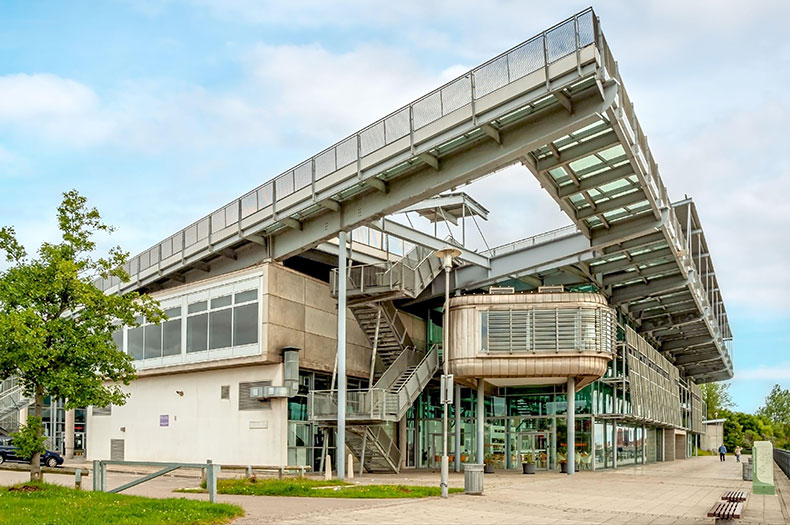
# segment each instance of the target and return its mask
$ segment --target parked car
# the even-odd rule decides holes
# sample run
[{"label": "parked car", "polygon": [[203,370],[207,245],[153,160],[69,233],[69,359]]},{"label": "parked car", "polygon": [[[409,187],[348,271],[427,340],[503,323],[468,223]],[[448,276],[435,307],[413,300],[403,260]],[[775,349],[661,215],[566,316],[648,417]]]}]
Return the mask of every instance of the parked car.
[{"label": "parked car", "polygon": [[[0,437],[0,465],[6,461],[30,463],[30,458],[24,458],[19,456],[17,447],[12,444],[12,438],[8,437]],[[56,452],[47,450],[46,452],[41,455],[40,461],[42,465],[53,468],[61,465],[64,461],[63,457]]]}]

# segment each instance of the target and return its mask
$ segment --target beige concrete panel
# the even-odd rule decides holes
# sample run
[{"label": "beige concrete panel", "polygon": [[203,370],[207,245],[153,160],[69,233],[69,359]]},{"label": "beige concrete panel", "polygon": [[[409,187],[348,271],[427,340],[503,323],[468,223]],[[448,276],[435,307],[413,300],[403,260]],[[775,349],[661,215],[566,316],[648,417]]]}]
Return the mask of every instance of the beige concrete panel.
[{"label": "beige concrete panel", "polygon": [[268,332],[268,336],[265,349],[266,348],[269,354],[277,354],[281,348],[288,346],[292,346],[300,348],[305,348],[305,334],[303,330],[299,330],[276,324],[270,324],[267,326]]},{"label": "beige concrete panel", "polygon": [[275,264],[269,264],[269,285],[268,294],[277,296],[302,304],[305,302],[305,284],[306,276],[294,271]]},{"label": "beige concrete panel", "polygon": [[304,277],[305,297],[305,306],[312,307],[327,312],[335,314],[337,310],[335,299],[331,297],[329,288],[327,284],[313,279],[306,276]]},{"label": "beige concrete panel", "polygon": [[337,317],[335,313],[328,312],[311,307],[304,307],[305,325],[305,331],[310,334],[314,334],[330,338],[336,339],[337,331]]},{"label": "beige concrete panel", "polygon": [[305,330],[305,308],[303,304],[282,298],[271,294],[267,296],[269,305],[267,321],[268,323],[287,327],[303,331]]}]

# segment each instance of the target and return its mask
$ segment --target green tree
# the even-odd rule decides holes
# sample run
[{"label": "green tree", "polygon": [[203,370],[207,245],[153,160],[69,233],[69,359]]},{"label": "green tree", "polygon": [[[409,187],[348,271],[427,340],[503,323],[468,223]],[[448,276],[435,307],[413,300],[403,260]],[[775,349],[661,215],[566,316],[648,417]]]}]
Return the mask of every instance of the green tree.
[{"label": "green tree", "polygon": [[730,385],[727,383],[708,383],[700,385],[704,401],[707,407],[707,419],[715,419],[724,416],[725,411],[731,410],[734,406],[729,390]]},{"label": "green tree", "polygon": [[94,257],[96,245],[92,237],[99,232],[112,233],[113,228],[103,223],[97,209],[87,207],[87,201],[76,190],[63,193],[63,200],[56,210],[61,239],[56,243],[42,243],[35,257],[30,258],[11,227],[0,228],[0,252],[4,252],[10,266],[0,273],[0,379],[18,376],[26,395],[34,398],[34,410],[23,429],[15,437],[15,442],[26,452],[31,454],[31,480],[41,480],[40,458],[43,448],[41,416],[44,398],[65,399],[67,409],[90,405],[125,404],[126,394],[120,389],[136,376],[131,358],[118,349],[111,336],[119,325],[138,326],[140,315],[157,323],[164,317],[155,300],[135,292],[122,295],[108,295],[92,284],[96,278],[114,276],[125,282],[130,278],[122,268],[129,255],[117,247],[111,249],[106,257]]},{"label": "green tree", "polygon": [[790,423],[790,390],[781,388],[777,383],[765,399],[765,405],[759,409],[758,413],[763,416],[769,419],[772,423],[785,425]]},{"label": "green tree", "polygon": [[744,435],[742,426],[736,419],[732,418],[730,412],[725,412],[724,416],[726,419],[723,424],[724,440],[724,444],[728,451],[733,451],[737,445],[743,445]]}]

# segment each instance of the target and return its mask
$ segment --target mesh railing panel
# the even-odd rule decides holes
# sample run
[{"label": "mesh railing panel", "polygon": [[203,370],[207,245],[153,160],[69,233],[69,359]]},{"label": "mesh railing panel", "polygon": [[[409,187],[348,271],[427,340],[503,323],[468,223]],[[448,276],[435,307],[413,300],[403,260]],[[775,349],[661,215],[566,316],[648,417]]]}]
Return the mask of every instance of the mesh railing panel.
[{"label": "mesh railing panel", "polygon": [[[544,52],[548,55],[549,63],[576,52],[578,48],[595,43],[596,25],[592,9],[586,9],[573,17],[487,62],[477,68],[340,142],[231,203],[226,207],[235,210],[241,209],[241,217],[246,218],[303,188],[309,187],[314,180],[325,176],[408,135],[434,121],[471,103],[473,99],[472,86],[474,81],[474,99],[480,98],[530,73],[546,67]],[[176,234],[179,240],[183,238],[183,248],[187,248],[209,237],[209,231],[216,232],[231,224],[227,214],[221,219],[217,211]],[[133,275],[156,264],[159,259],[159,245],[135,257],[136,263],[129,273]],[[615,67],[607,49],[602,49],[607,67]],[[172,243],[170,255],[177,253],[182,247]],[[216,217],[224,226],[209,224]],[[102,282],[97,285],[106,290],[110,283]]]}]

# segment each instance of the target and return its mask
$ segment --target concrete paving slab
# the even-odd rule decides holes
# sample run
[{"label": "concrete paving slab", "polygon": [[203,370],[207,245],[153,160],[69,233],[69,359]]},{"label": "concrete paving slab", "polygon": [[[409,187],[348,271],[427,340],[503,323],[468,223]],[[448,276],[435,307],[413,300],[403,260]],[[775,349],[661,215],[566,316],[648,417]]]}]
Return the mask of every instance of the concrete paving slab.
[{"label": "concrete paving slab", "polygon": [[[707,511],[726,490],[751,490],[751,483],[741,480],[741,466],[730,458],[722,464],[717,457],[699,457],[686,460],[640,466],[625,466],[615,471],[579,472],[572,476],[550,473],[528,475],[512,472],[500,472],[485,476],[485,492],[483,496],[452,495],[446,500],[431,498],[415,500],[371,500],[240,496],[220,495],[219,501],[239,504],[245,508],[246,516],[234,522],[240,525],[263,523],[373,523],[378,524],[449,523],[468,524],[553,523],[565,525],[588,523],[620,524],[714,523],[714,519],[706,517]],[[790,496],[790,484],[778,486],[780,496],[750,495],[740,524],[787,523],[781,500],[782,486]],[[185,477],[161,477],[133,488],[125,493],[154,497],[186,497],[192,499],[208,499],[204,494],[173,494],[173,489],[198,486],[199,480],[196,472]],[[400,475],[376,474],[353,479],[360,484],[391,483],[438,486],[439,473],[434,471],[406,471]],[[116,486],[139,477],[131,473],[110,471],[108,475],[108,486]],[[27,473],[0,471],[0,483],[9,484],[26,480]],[[73,476],[49,475],[47,480],[67,485],[73,484]],[[450,487],[463,487],[463,474],[451,473]],[[84,483],[89,489],[92,483],[89,478]]]}]

